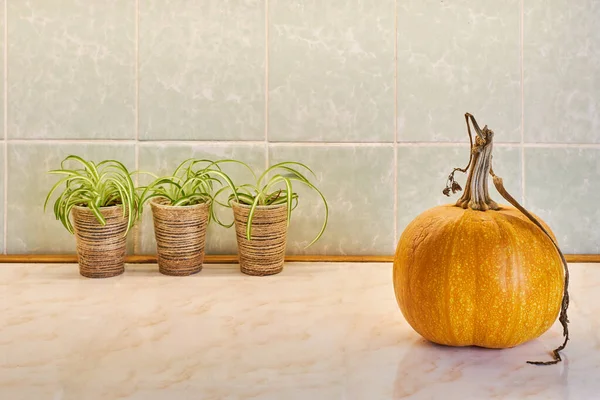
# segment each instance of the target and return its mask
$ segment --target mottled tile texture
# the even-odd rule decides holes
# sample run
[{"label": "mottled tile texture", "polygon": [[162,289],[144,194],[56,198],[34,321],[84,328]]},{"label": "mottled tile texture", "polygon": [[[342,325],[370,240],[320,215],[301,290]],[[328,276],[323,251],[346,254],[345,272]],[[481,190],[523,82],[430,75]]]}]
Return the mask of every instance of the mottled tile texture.
[{"label": "mottled tile texture", "polygon": [[[4,77],[5,71],[5,50],[6,45],[5,36],[5,29],[6,25],[5,16],[5,8],[1,6],[0,11],[0,61],[1,59],[0,68],[0,72]],[[5,113],[4,102],[5,101],[1,100],[2,107],[0,107],[0,121],[5,121]],[[0,96],[6,92],[6,84],[5,79],[1,79],[0,86]],[[4,139],[6,134],[4,127],[0,128],[0,139]]]},{"label": "mottled tile texture", "polygon": [[130,169],[134,169],[134,145],[81,144],[25,143],[8,143],[8,203],[7,226],[7,253],[75,253],[75,238],[65,230],[61,223],[54,218],[52,207],[53,202],[56,198],[56,193],[45,213],[43,209],[44,199],[54,183],[58,181],[58,176],[46,173],[50,170],[60,168],[61,161],[70,154],[76,154],[96,162],[106,159],[118,159]]},{"label": "mottled tile texture", "polygon": [[600,143],[600,50],[600,31],[597,26],[600,19],[600,2],[591,0],[574,1],[562,0],[549,2],[542,0],[526,0],[524,4],[524,80],[525,140],[529,142],[588,143]]},{"label": "mottled tile texture", "polygon": [[[468,144],[464,146],[448,146],[398,147],[398,233],[399,237],[410,222],[421,213],[434,206],[455,203],[463,192],[459,192],[447,198],[442,192],[449,174],[456,167],[464,168],[469,162],[469,148]],[[493,166],[495,173],[503,179],[506,190],[519,201],[521,201],[521,161],[520,149],[516,147],[499,147],[494,147]],[[508,204],[495,189],[490,178],[488,184],[491,198],[501,204]],[[466,174],[457,172],[454,177],[464,189],[466,179]]]},{"label": "mottled tile texture", "polygon": [[304,249],[318,232],[326,212],[317,193],[299,185],[294,186],[300,198],[298,208],[294,210],[289,231],[288,253],[293,254],[388,254],[392,251],[394,243],[393,232],[394,228],[393,213],[394,193],[393,148],[389,147],[335,147],[321,146],[293,147],[272,145],[270,151],[272,164],[283,161],[294,160],[301,162],[314,169],[316,176],[312,181],[324,194],[329,204],[329,223],[324,236],[310,248]]},{"label": "mottled tile texture", "polygon": [[464,120],[459,116],[468,112],[485,119],[491,128],[502,135],[497,141],[508,142],[520,141],[521,104],[520,87],[520,35],[519,30],[520,4],[518,0],[494,2],[421,0],[398,1],[398,113],[397,117],[398,137],[400,141],[464,141]]},{"label": "mottled tile texture", "polygon": [[[236,159],[249,165],[257,173],[261,173],[265,166],[266,149],[264,145],[194,145],[168,144],[162,145],[149,143],[141,146],[139,155],[140,170],[154,173],[160,176],[172,174],[174,170],[180,163],[189,158],[195,158],[216,160],[223,159]],[[235,254],[237,249],[234,227],[227,229],[213,222],[208,227],[206,250],[207,254]],[[144,216],[140,226],[138,252],[145,254],[154,254],[156,250],[151,210],[149,204],[144,211]],[[223,164],[222,168],[232,179],[236,185],[253,182],[251,173],[243,166],[232,164]],[[218,218],[225,223],[230,223],[233,219],[232,209],[217,206]],[[226,196],[219,199],[225,201]],[[144,179],[143,184],[148,182]]]},{"label": "mottled tile texture", "polygon": [[[43,198],[54,179],[46,173],[71,152],[94,159],[115,158],[146,171],[165,175],[187,157],[234,158],[246,161],[260,171],[268,161],[306,161],[316,172],[315,182],[326,195],[331,211],[327,232],[314,246],[304,249],[319,229],[325,211],[316,195],[298,186],[301,199],[291,221],[288,250],[290,254],[362,255],[393,254],[398,236],[416,215],[437,204],[456,202],[458,195],[448,198],[441,193],[450,170],[468,162],[468,143],[464,115],[468,111],[495,132],[494,170],[503,177],[507,190],[550,224],[567,252],[599,253],[600,146],[600,29],[600,4],[595,0],[568,1],[516,0],[497,1],[437,0],[324,1],[254,0],[105,0],[6,0],[6,19],[0,5],[0,77],[0,101],[9,100],[0,109],[0,138],[8,137],[0,146],[0,249],[4,240],[9,253],[74,253],[74,242],[50,213],[42,213]],[[213,254],[236,254],[235,230],[210,225],[206,252]],[[147,255],[156,252],[150,208],[131,236],[130,249]],[[230,221],[232,211],[220,209],[219,216]],[[236,179],[248,178],[240,172],[231,171]],[[3,182],[5,160],[8,164],[7,181]],[[505,204],[493,188],[492,197]]]},{"label": "mottled tile texture", "polygon": [[[5,205],[4,201],[5,195],[5,159],[4,161],[5,153],[5,143],[0,143],[0,205],[0,227],[4,227],[5,221],[5,217],[4,213]],[[0,253],[4,251],[4,248],[6,239],[4,236],[4,229],[0,233]]]},{"label": "mottled tile texture", "polygon": [[103,138],[134,139],[135,132],[135,3],[128,0],[105,0],[101,2],[74,0],[47,1],[43,0],[8,0],[8,68],[10,76],[8,87],[8,126],[10,138],[62,139],[67,138]]},{"label": "mottled tile texture", "polygon": [[554,232],[562,249],[566,253],[600,253],[600,232],[598,225],[600,218],[600,149],[554,148],[535,148],[526,150],[526,194],[526,206],[543,219],[551,228]]},{"label": "mottled tile texture", "polygon": [[264,139],[265,109],[265,1],[254,0],[236,1],[183,1],[149,0],[140,2],[140,137],[145,140],[168,139],[241,140]]},{"label": "mottled tile texture", "polygon": [[361,142],[394,140],[394,0],[371,1],[361,0],[350,2],[342,0],[329,1],[311,0],[307,1],[271,0],[269,15],[269,138],[274,141],[348,141]]},{"label": "mottled tile texture", "polygon": [[[5,242],[4,231],[3,227],[5,223],[4,212],[5,206],[4,202],[5,186],[5,164],[4,160],[6,143],[1,143],[0,146],[0,203],[0,252],[4,251]],[[0,60],[4,61],[5,39],[4,41],[5,23],[4,9],[3,6],[0,10]],[[0,83],[0,93],[5,93],[5,82],[3,78]],[[5,114],[4,107],[0,107],[0,120],[5,120]],[[3,126],[0,130],[0,138],[4,140],[6,133]],[[2,62],[0,66],[0,73],[4,74],[4,62]]]}]

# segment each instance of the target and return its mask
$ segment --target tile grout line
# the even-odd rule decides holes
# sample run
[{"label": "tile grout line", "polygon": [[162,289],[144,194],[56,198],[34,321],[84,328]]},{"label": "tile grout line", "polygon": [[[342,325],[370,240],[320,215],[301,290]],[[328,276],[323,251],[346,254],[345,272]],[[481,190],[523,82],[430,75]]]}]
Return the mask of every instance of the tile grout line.
[{"label": "tile grout line", "polygon": [[523,148],[579,148],[586,149],[584,148],[596,149],[600,149],[600,143],[523,143]]},{"label": "tile grout line", "polygon": [[372,142],[366,143],[358,142],[270,142],[270,146],[277,147],[388,147],[393,148],[395,144],[394,142]]},{"label": "tile grout line", "polygon": [[[135,117],[134,122],[135,126],[134,128],[135,132],[134,155],[135,170],[139,172],[139,0],[135,0],[135,38],[134,45],[135,49],[134,66],[135,70],[134,74],[135,84]],[[141,231],[140,227],[139,220],[134,229],[133,242],[133,253],[138,255]],[[139,184],[139,174],[135,174],[135,182],[136,188]]]},{"label": "tile grout line", "polygon": [[[204,140],[200,141],[186,140],[153,140],[147,141],[131,139],[23,139],[5,139],[9,143],[24,144],[28,143],[59,144],[137,144],[143,146],[155,144],[162,145],[176,144],[187,145],[213,145],[217,146],[240,145],[264,145],[266,141],[262,140],[257,141],[229,140],[224,141],[214,140]],[[463,147],[470,144],[466,142],[379,142],[268,142],[272,146],[289,147],[293,146],[306,147],[393,147],[396,145],[399,147]],[[600,143],[542,143],[498,142],[494,142],[494,145],[499,147],[552,148],[579,148],[600,149]]]},{"label": "tile grout line", "polygon": [[520,150],[521,152],[521,204],[525,207],[525,162],[524,129],[524,55],[524,0],[520,0],[520,63],[521,85],[521,136],[520,140],[521,146]]},{"label": "tile grout line", "polygon": [[3,151],[4,161],[4,172],[3,176],[4,180],[3,189],[4,214],[3,229],[3,253],[7,255],[7,249],[8,213],[8,103],[8,39],[8,8],[7,4],[8,0],[4,0],[4,50],[3,54],[4,58],[3,63],[4,71],[3,75],[4,89],[4,103],[3,107],[4,117],[3,125],[4,129],[4,147]]},{"label": "tile grout line", "polygon": [[393,223],[394,229],[394,248],[398,242],[398,129],[397,125],[398,117],[398,78],[397,74],[398,68],[398,20],[398,0],[394,1],[394,124],[393,122],[394,130],[393,164],[394,172],[394,210],[393,208],[394,219]]},{"label": "tile grout line", "polygon": [[[463,147],[470,144],[466,142],[359,142],[268,142],[272,146],[288,147],[292,146],[307,147],[325,147],[329,146],[338,147],[393,147],[396,145],[399,147]],[[28,143],[61,144],[136,144],[136,139],[6,139],[8,143],[24,144]],[[145,141],[141,140],[137,142],[139,146],[143,146],[155,144],[162,145],[176,144],[187,145],[213,145],[217,146],[240,145],[264,145],[265,141],[261,140],[246,141],[234,140],[225,141],[213,140],[194,141],[192,140],[157,140]],[[600,149],[600,143],[529,143],[511,142],[494,142],[494,145],[499,147],[552,148],[581,148]]]},{"label": "tile grout line", "polygon": [[268,129],[269,127],[269,59],[269,0],[265,0],[265,77],[264,75],[265,83],[265,103],[264,118],[265,130],[264,135],[265,157],[265,170],[269,167],[270,162],[269,151]]}]

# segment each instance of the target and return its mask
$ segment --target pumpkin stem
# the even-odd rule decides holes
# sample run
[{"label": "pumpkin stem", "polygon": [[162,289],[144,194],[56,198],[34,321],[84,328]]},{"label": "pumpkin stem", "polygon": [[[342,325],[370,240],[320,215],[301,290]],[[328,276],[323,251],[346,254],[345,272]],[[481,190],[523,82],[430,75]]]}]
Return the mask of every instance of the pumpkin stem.
[{"label": "pumpkin stem", "polygon": [[[566,346],[569,340],[568,319],[567,311],[569,304],[569,295],[568,291],[569,279],[569,271],[567,261],[555,240],[537,219],[516,201],[504,188],[502,179],[494,174],[492,166],[493,131],[487,128],[487,125],[481,130],[472,114],[466,113],[465,118],[471,146],[471,153],[468,166],[464,168],[455,168],[449,176],[443,193],[448,196],[452,193],[462,190],[460,186],[454,179],[455,172],[459,171],[464,173],[469,172],[465,191],[461,198],[457,201],[456,205],[465,209],[469,208],[482,211],[499,209],[497,203],[490,199],[488,191],[487,178],[488,173],[492,176],[494,185],[503,198],[525,215],[528,219],[541,229],[544,234],[550,239],[561,258],[564,269],[564,289],[559,320],[562,326],[564,339],[563,343],[553,351],[553,360],[544,362],[538,361],[528,361],[528,363],[536,365],[551,365],[562,361],[560,353]],[[470,119],[477,134],[474,145],[473,142],[469,120]]]},{"label": "pumpkin stem", "polygon": [[563,329],[564,342],[552,352],[554,360],[542,362],[540,361],[527,361],[527,363],[535,365],[551,365],[562,361],[562,359],[559,352],[563,350],[569,340],[568,322],[569,323],[567,312],[569,304],[569,295],[568,291],[569,279],[569,271],[567,262],[557,243],[549,233],[538,220],[515,200],[506,190],[503,185],[503,180],[494,174],[493,169],[489,170],[493,178],[493,183],[500,194],[512,205],[524,214],[531,221],[542,230],[545,235],[549,237],[561,258],[565,273],[564,282],[564,290],[559,319]]},{"label": "pumpkin stem", "polygon": [[[444,190],[444,194],[449,195],[449,191],[455,192],[462,189],[454,180],[454,173],[457,171],[466,172],[468,169],[468,177],[464,193],[457,202],[456,206],[482,211],[499,209],[497,203],[490,198],[488,188],[488,175],[491,168],[494,132],[486,126],[481,130],[472,114],[466,113],[465,118],[471,145],[471,153],[469,163],[465,169],[455,168],[449,177],[446,189]],[[473,143],[469,120],[470,119],[476,132],[475,143]]]}]

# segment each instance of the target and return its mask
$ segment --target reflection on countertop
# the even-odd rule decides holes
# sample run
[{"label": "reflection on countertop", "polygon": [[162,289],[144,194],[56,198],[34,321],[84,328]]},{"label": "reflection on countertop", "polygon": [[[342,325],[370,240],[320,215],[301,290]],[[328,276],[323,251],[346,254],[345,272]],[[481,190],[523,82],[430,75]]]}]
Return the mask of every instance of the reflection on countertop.
[{"label": "reflection on countertop", "polygon": [[526,364],[527,360],[550,359],[549,352],[562,340],[558,323],[539,339],[513,349],[499,350],[442,347],[423,341],[405,322],[395,302],[391,278],[392,264],[288,263],[282,274],[261,278],[242,275],[235,265],[206,265],[203,271],[191,277],[169,277],[158,274],[156,265],[128,265],[125,275],[104,280],[91,280],[78,276],[77,265],[0,265],[0,399],[129,399],[144,400],[167,399],[365,399],[594,399],[600,397],[600,308],[597,291],[600,287],[600,264],[571,264],[571,338],[560,365],[539,367]]}]

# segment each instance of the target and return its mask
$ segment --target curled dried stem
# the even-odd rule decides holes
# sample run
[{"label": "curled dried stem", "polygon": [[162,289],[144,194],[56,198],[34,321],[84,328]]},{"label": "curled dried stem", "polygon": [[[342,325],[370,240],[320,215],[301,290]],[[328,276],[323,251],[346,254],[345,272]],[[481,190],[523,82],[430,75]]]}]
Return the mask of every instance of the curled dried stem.
[{"label": "curled dried stem", "polygon": [[[569,321],[567,313],[570,300],[568,289],[569,283],[569,271],[567,261],[555,240],[538,220],[514,199],[506,190],[503,185],[503,180],[494,173],[492,166],[492,145],[494,132],[485,126],[481,130],[472,114],[466,113],[465,118],[471,146],[471,152],[469,162],[466,168],[455,168],[449,176],[443,194],[450,196],[450,192],[454,193],[462,189],[454,178],[455,171],[469,173],[465,192],[461,198],[457,201],[456,205],[461,207],[484,211],[490,209],[495,210],[499,209],[496,203],[488,197],[487,178],[488,173],[492,176],[494,185],[502,197],[521,212],[549,238],[560,256],[564,270],[564,288],[559,320],[562,326],[564,339],[562,344],[552,352],[553,360],[549,361],[527,361],[527,363],[535,365],[552,365],[562,361],[560,353],[564,349],[570,339],[568,325]],[[477,135],[474,144],[470,128],[469,119],[471,120]]]},{"label": "curled dried stem", "polygon": [[490,172],[493,178],[493,182],[497,190],[507,201],[521,212],[532,222],[549,238],[560,255],[564,270],[564,289],[559,318],[563,331],[564,340],[562,344],[552,352],[553,356],[553,360],[544,362],[540,361],[527,361],[527,363],[535,365],[552,365],[562,361],[560,353],[566,346],[569,340],[568,317],[567,312],[570,300],[568,291],[569,279],[569,271],[567,262],[563,254],[555,240],[538,220],[515,200],[506,190],[503,185],[503,179],[495,175],[492,168]]}]

